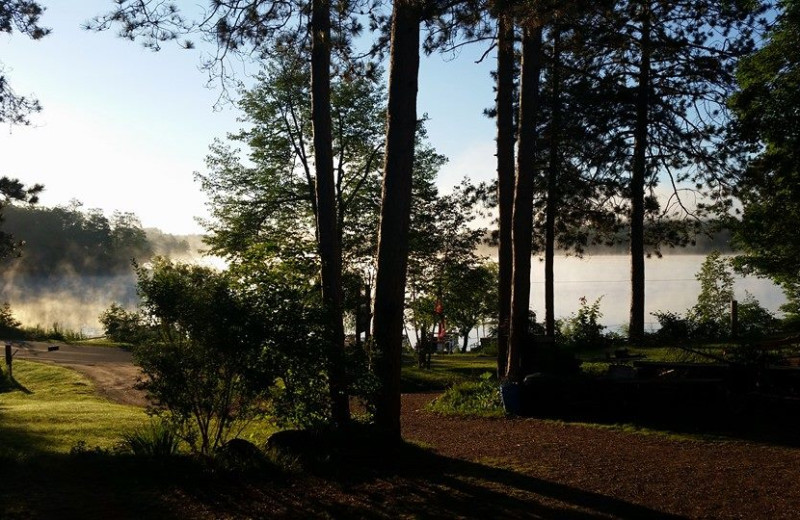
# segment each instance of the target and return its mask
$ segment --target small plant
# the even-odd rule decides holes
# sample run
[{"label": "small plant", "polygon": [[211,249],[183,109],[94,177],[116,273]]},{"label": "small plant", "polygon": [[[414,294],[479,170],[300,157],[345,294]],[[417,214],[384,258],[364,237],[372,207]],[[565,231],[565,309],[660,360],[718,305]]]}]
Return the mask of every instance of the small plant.
[{"label": "small plant", "polygon": [[657,311],[652,313],[659,323],[660,328],[655,334],[658,339],[665,340],[688,340],[691,330],[691,324],[689,320],[674,312],[668,311]]},{"label": "small plant", "polygon": [[589,305],[587,297],[581,297],[579,310],[560,323],[560,331],[564,345],[578,350],[603,348],[607,342],[603,332],[606,327],[598,322],[604,316],[600,311],[602,296]]},{"label": "small plant", "polygon": [[124,434],[122,443],[125,448],[136,456],[157,457],[166,457],[175,455],[179,452],[180,440],[173,426],[164,420],[153,420],[148,424],[137,428]]},{"label": "small plant", "polygon": [[86,456],[105,455],[109,453],[107,450],[98,446],[91,446],[84,440],[79,440],[72,446],[70,450],[70,454],[74,456]]},{"label": "small plant", "polygon": [[428,406],[433,411],[448,414],[492,416],[498,416],[503,415],[503,411],[498,384],[491,373],[487,372],[481,375],[479,382],[466,382],[455,384]]}]

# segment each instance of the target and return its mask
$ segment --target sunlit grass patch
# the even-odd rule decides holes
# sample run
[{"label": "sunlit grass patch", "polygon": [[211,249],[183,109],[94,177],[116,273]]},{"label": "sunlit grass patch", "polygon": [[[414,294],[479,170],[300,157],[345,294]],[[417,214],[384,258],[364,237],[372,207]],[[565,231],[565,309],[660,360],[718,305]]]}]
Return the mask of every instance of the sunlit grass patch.
[{"label": "sunlit grass patch", "polygon": [[461,415],[469,415],[489,417],[499,417],[505,415],[501,402],[498,382],[489,371],[482,375],[478,381],[464,381],[456,384],[446,390],[444,394],[428,405],[428,409],[439,413]]},{"label": "sunlit grass patch", "polygon": [[95,395],[93,384],[85,377],[69,369],[35,362],[15,361],[14,366],[14,376],[17,386],[14,390],[0,394],[0,456],[25,456],[39,452],[66,453],[81,441],[91,447],[110,448],[120,440],[123,432],[134,428],[146,422],[148,417],[141,408],[111,403]]},{"label": "sunlit grass patch", "polygon": [[458,383],[468,381],[477,381],[482,373],[496,371],[496,359],[472,354],[434,354],[431,359],[431,368],[418,368],[417,359],[410,356],[405,357],[402,372],[403,392],[443,390]]}]

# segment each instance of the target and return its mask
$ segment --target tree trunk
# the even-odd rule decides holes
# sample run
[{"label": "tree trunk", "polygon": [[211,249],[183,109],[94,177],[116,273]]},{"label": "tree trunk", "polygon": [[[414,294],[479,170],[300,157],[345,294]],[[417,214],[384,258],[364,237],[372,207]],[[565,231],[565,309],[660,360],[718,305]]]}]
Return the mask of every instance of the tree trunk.
[{"label": "tree trunk", "polygon": [[522,72],[520,92],[519,123],[519,147],[517,161],[517,172],[514,195],[512,241],[513,253],[513,274],[507,368],[506,377],[512,381],[519,381],[524,373],[529,368],[531,344],[528,332],[530,286],[534,177],[536,168],[536,141],[537,137],[536,120],[538,108],[542,28],[524,28],[522,47]]},{"label": "tree trunk", "polygon": [[468,348],[468,343],[469,335],[471,331],[471,329],[465,331],[463,335],[464,339],[462,344],[461,353],[466,353]]},{"label": "tree trunk", "polygon": [[329,354],[328,372],[333,422],[339,426],[350,421],[350,413],[345,374],[344,337],[342,299],[342,255],[337,223],[337,213],[332,148],[332,128],[330,106],[330,5],[328,0],[313,0],[311,25],[312,30],[311,84],[313,139],[315,156],[318,246],[321,264],[322,297],[329,329],[331,348]]},{"label": "tree trunk", "polygon": [[650,33],[651,25],[649,9],[644,3],[642,16],[641,43],[641,61],[638,77],[636,100],[636,117],[634,133],[634,143],[631,185],[631,232],[630,243],[631,265],[631,301],[629,327],[629,340],[634,341],[641,341],[644,336],[645,300],[645,278],[644,223],[645,216],[644,201],[646,177],[646,154],[648,145],[649,93],[650,89],[651,65]]},{"label": "tree trunk", "polygon": [[373,333],[377,354],[375,366],[381,384],[377,395],[375,419],[377,426],[400,437],[400,377],[404,304],[411,200],[415,134],[417,125],[416,106],[418,84],[420,12],[414,0],[396,0],[393,6],[389,76],[389,91],[384,176],[378,246],[378,258]]},{"label": "tree trunk", "polygon": [[545,224],[545,332],[548,337],[555,337],[555,314],[554,267],[555,245],[555,223],[559,200],[558,190],[559,160],[560,107],[560,72],[559,68],[560,52],[560,30],[557,24],[553,27],[553,51],[551,69],[552,92],[551,107],[549,166],[547,180],[547,198]]},{"label": "tree trunk", "polygon": [[514,24],[511,16],[501,14],[499,18],[497,66],[497,163],[498,185],[499,227],[499,249],[498,253],[499,269],[499,307],[497,341],[498,348],[497,361],[498,377],[504,377],[506,373],[507,351],[510,316],[513,255],[511,242],[515,173],[515,156],[514,149],[515,139],[514,116]]}]

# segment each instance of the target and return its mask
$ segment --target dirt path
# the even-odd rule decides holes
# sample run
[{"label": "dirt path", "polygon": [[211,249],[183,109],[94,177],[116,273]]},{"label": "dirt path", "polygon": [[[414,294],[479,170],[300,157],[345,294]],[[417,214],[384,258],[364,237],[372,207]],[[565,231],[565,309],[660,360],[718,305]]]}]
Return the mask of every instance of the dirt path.
[{"label": "dirt path", "polygon": [[23,342],[14,343],[15,359],[25,359],[50,363],[71,368],[81,373],[94,382],[98,393],[111,401],[127,405],[146,406],[147,400],[143,392],[134,387],[142,372],[133,363],[132,354],[123,348],[68,345],[60,343]]}]

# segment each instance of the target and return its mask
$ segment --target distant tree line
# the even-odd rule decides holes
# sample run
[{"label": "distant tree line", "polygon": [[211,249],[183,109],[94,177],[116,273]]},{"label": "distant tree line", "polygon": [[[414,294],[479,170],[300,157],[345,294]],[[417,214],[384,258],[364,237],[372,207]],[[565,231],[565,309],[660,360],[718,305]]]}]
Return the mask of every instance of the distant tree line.
[{"label": "distant tree line", "polygon": [[148,260],[156,253],[187,253],[189,247],[185,240],[158,232],[148,235],[135,214],[116,212],[107,217],[100,209],[83,209],[79,202],[73,202],[67,206],[45,207],[8,205],[5,209],[3,232],[12,237],[17,247],[11,257],[5,260],[0,275],[7,278],[9,275],[44,278],[67,275],[89,276],[94,275],[112,275],[132,273],[132,261],[143,262]]}]

